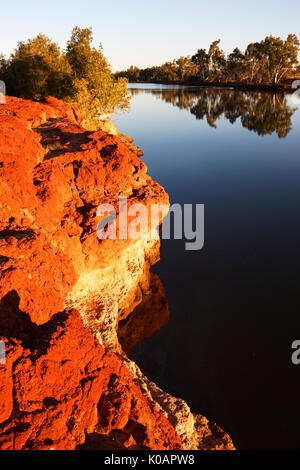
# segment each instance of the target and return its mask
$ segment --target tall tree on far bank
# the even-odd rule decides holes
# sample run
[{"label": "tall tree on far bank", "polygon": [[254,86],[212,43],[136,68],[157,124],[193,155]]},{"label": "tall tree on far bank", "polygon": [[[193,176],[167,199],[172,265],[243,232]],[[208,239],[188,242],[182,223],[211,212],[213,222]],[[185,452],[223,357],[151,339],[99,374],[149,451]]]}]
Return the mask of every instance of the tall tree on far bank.
[{"label": "tall tree on far bank", "polygon": [[209,74],[209,78],[212,79],[221,74],[226,64],[225,56],[223,50],[221,50],[219,46],[220,42],[220,40],[215,40],[210,46],[208,53],[209,63],[208,61]]},{"label": "tall tree on far bank", "polygon": [[198,71],[197,75],[203,80],[204,80],[208,77],[209,63],[209,57],[205,49],[198,49],[197,53],[192,56],[192,60],[193,62],[197,67],[197,71]]},{"label": "tall tree on far bank", "polygon": [[299,40],[296,35],[290,34],[285,41],[277,37],[269,36],[259,42],[249,44],[246,51],[246,56],[248,60],[249,73],[251,81],[254,81],[278,84],[284,76],[294,71],[298,63]]},{"label": "tall tree on far bank", "polygon": [[227,70],[229,77],[234,79],[237,80],[242,80],[246,77],[248,72],[245,54],[242,53],[239,48],[235,48],[232,53],[229,54],[227,61]]},{"label": "tall tree on far bank", "polygon": [[181,56],[176,62],[177,67],[178,65],[178,70],[177,72],[179,80],[185,81],[186,80],[191,76],[195,75],[197,72],[197,68],[192,60],[189,56],[185,57]]},{"label": "tall tree on far bank", "polygon": [[266,37],[262,44],[262,49],[266,59],[266,67],[269,80],[273,83],[278,83],[285,74],[292,72],[298,60],[299,41],[296,35],[290,34],[285,41],[284,41],[279,38],[275,38],[272,36]]},{"label": "tall tree on far bank", "polygon": [[197,70],[195,75],[199,77],[203,80],[209,79],[210,80],[217,78],[224,73],[226,67],[226,63],[225,54],[219,46],[221,40],[215,40],[210,46],[208,52],[204,49],[198,49],[197,53],[191,57],[192,62],[197,66]]}]

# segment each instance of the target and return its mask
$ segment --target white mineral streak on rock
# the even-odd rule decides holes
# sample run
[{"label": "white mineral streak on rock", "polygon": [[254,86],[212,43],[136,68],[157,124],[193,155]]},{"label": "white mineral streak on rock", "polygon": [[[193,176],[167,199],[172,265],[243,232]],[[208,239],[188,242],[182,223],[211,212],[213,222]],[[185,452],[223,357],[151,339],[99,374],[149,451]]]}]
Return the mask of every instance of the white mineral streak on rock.
[{"label": "white mineral streak on rock", "polygon": [[160,241],[151,238],[151,232],[129,247],[106,268],[97,270],[90,273],[81,275],[66,300],[65,308],[76,308],[81,314],[86,325],[98,339],[100,334],[100,342],[106,348],[115,351],[120,351],[117,333],[119,317],[125,318],[142,300],[141,287],[144,292],[149,287],[150,279],[150,266],[159,259]]}]

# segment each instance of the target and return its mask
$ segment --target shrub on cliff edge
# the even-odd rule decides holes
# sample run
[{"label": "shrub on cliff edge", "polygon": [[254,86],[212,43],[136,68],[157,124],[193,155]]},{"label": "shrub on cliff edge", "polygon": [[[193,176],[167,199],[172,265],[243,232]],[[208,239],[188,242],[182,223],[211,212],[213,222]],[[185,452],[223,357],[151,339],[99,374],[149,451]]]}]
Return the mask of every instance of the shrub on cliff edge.
[{"label": "shrub on cliff edge", "polygon": [[111,69],[104,55],[101,44],[98,49],[92,47],[92,30],[89,28],[82,29],[76,26],[72,32],[71,38],[68,42],[66,52],[66,57],[71,67],[74,84],[74,98],[76,102],[80,104],[88,123],[93,126],[97,125],[98,116],[102,117],[109,115],[118,110],[123,110],[129,108],[129,96],[127,88],[127,79],[119,78],[117,81],[112,74]]}]

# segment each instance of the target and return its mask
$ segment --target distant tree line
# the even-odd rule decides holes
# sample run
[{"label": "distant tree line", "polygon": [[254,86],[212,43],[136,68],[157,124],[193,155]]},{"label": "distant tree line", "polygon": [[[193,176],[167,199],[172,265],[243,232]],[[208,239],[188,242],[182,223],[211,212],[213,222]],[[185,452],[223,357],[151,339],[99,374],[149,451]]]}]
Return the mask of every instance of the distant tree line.
[{"label": "distant tree line", "polygon": [[64,51],[54,42],[42,34],[25,42],[19,42],[15,51],[7,58],[0,54],[0,79],[6,83],[7,95],[37,100],[50,95],[78,105],[84,116],[84,126],[94,129],[98,127],[100,119],[116,111],[128,108],[130,98],[127,88],[127,78],[115,78],[105,57],[101,45],[97,48],[92,47],[92,29],[75,27]]},{"label": "distant tree line", "polygon": [[116,77],[125,77],[132,82],[182,82],[189,83],[222,81],[243,82],[257,84],[271,84],[276,85],[280,83],[289,75],[300,71],[298,62],[299,40],[295,34],[290,34],[285,41],[278,37],[268,36],[262,41],[249,44],[244,52],[237,47],[227,56],[220,47],[220,40],[213,41],[208,50],[200,48],[194,55],[180,58],[164,64],[160,66],[150,67],[143,69],[131,66],[128,70],[116,73]]}]

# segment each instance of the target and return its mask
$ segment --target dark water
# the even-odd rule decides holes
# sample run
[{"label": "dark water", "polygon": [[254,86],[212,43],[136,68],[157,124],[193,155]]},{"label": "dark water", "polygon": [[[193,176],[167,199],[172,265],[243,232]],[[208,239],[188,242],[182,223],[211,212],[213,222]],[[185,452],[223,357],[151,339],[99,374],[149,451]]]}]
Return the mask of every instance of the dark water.
[{"label": "dark water", "polygon": [[118,120],[116,124],[121,131],[135,138],[135,143],[142,148],[151,177],[161,183],[169,194],[171,202],[205,204],[205,246],[200,252],[185,251],[183,240],[162,241],[161,262],[155,268],[166,289],[171,314],[169,323],[150,338],[145,339],[136,345],[133,356],[148,376],[163,388],[187,401],[194,412],[199,412],[216,421],[231,435],[237,447],[245,449],[272,448],[300,448],[300,367],[291,363],[291,343],[300,337],[300,222],[299,212],[300,192],[300,112],[287,104],[284,97],[258,93],[245,93],[232,90],[155,87],[139,85],[139,89],[135,89],[131,112]]}]

